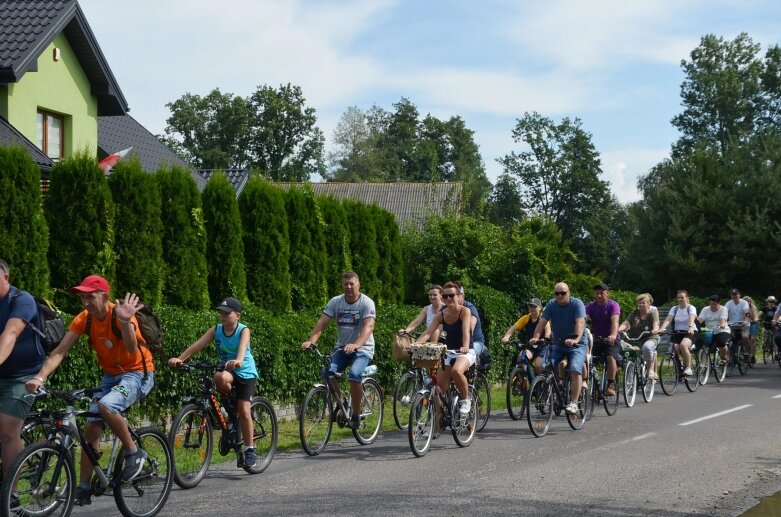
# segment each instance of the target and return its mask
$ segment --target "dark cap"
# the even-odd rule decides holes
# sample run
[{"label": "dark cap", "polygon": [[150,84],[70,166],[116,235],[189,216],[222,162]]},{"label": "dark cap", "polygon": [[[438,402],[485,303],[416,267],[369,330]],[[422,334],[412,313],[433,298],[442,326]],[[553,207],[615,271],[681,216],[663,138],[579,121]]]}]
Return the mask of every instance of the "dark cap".
[{"label": "dark cap", "polygon": [[240,302],[236,298],[228,297],[223,300],[215,309],[223,312],[241,312],[242,310]]},{"label": "dark cap", "polygon": [[80,285],[72,287],[70,291],[74,293],[89,293],[97,291],[102,291],[108,293],[110,289],[109,285],[105,278],[98,275],[90,275],[83,279]]},{"label": "dark cap", "polygon": [[729,295],[740,294],[739,290],[736,288],[732,288]]},{"label": "dark cap", "polygon": [[527,302],[527,305],[537,307],[541,307],[541,300],[538,298],[533,298]]},{"label": "dark cap", "polygon": [[718,302],[720,301],[720,297],[719,296],[714,294],[714,295],[709,296],[708,299],[711,302]]},{"label": "dark cap", "polygon": [[605,291],[609,290],[609,287],[603,282],[601,282],[593,287],[594,290],[605,290]]}]

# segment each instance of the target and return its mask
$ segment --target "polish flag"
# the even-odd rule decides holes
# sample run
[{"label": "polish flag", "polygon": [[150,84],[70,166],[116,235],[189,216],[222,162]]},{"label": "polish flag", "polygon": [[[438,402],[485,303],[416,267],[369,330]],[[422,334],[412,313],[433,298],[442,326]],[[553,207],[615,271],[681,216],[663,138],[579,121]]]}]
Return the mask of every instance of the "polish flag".
[{"label": "polish flag", "polygon": [[132,147],[112,154],[108,156],[99,162],[98,166],[104,171],[104,174],[108,174],[113,167],[122,159],[125,158],[132,149]]}]

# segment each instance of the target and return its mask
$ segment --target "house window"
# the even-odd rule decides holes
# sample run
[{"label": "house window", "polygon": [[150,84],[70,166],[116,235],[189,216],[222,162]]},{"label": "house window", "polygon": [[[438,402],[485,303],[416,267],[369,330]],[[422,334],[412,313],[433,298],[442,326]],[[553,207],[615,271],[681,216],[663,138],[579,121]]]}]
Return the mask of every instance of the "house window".
[{"label": "house window", "polygon": [[46,155],[54,160],[58,160],[63,158],[64,144],[64,120],[62,116],[43,111],[38,111],[37,116],[37,126],[38,146]]}]

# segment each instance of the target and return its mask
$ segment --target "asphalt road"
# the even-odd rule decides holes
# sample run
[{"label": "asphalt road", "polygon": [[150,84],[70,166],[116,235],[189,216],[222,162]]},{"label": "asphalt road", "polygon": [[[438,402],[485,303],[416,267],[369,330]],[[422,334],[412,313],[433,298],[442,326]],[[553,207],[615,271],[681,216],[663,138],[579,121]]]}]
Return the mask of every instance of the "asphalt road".
[{"label": "asphalt road", "polygon": [[[250,477],[232,463],[214,466],[200,486],[186,492],[175,487],[161,515],[493,515],[500,514],[545,515],[579,514],[590,515],[738,515],[758,502],[758,498],[781,490],[781,369],[776,365],[757,365],[744,378],[737,374],[719,385],[712,380],[693,394],[680,384],[675,395],[667,398],[658,387],[652,403],[644,403],[639,393],[634,408],[620,407],[616,416],[609,417],[600,406],[582,431],[571,431],[564,418],[555,418],[547,437],[533,438],[525,421],[513,422],[504,410],[494,415],[469,448],[458,448],[447,432],[438,438],[425,458],[415,458],[408,447],[406,432],[386,432],[371,446],[360,446],[351,439],[329,445],[319,457],[310,458],[300,451],[278,454],[265,473]],[[75,515],[105,515],[118,513],[111,496],[94,499],[92,506],[74,509]],[[493,396],[504,397],[503,387],[498,387]]]}]

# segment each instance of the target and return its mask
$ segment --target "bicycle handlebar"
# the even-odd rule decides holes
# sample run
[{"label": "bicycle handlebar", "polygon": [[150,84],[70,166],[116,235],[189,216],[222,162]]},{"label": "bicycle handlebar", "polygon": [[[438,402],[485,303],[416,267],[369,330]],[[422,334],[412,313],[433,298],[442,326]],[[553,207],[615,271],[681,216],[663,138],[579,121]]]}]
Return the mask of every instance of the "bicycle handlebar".
[{"label": "bicycle handlebar", "polygon": [[217,371],[217,372],[225,370],[225,365],[218,363],[213,364],[202,362],[192,363],[194,364],[182,363],[178,368],[174,368],[176,371],[177,369],[185,371],[199,370],[206,371]]}]

